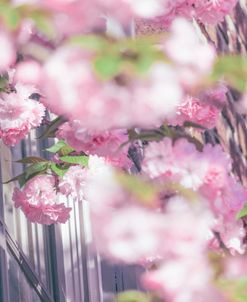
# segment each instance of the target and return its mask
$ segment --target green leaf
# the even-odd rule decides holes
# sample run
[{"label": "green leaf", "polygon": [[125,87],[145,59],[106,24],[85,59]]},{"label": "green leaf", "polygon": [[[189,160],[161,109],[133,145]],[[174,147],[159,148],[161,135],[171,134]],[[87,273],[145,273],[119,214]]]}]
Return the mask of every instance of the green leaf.
[{"label": "green leaf", "polygon": [[8,74],[3,74],[1,75],[0,76],[0,90],[3,91],[8,85],[9,79]]},{"label": "green leaf", "polygon": [[189,127],[196,128],[204,130],[208,129],[206,128],[203,126],[202,126],[199,124],[189,121],[185,121],[183,124],[183,127],[186,127],[184,128]]},{"label": "green leaf", "polygon": [[50,147],[45,150],[52,153],[59,153],[59,155],[64,156],[69,154],[74,151],[75,151],[75,149],[68,145],[64,140],[61,140],[57,142],[57,143]]},{"label": "green leaf", "polygon": [[29,16],[33,20],[38,30],[50,39],[54,39],[56,36],[56,31],[53,24],[51,19],[47,14],[42,11],[36,10],[32,11]]},{"label": "green leaf", "polygon": [[76,150],[75,149],[68,145],[64,146],[59,150],[59,155],[62,156],[68,155],[72,152]]},{"label": "green leaf", "polygon": [[149,56],[143,56],[137,61],[136,65],[137,71],[142,74],[148,72],[152,64],[154,63],[155,59]]},{"label": "green leaf", "polygon": [[229,301],[234,302],[246,302],[247,300],[247,278],[241,278],[237,279],[219,279],[216,284],[225,296],[229,298]]},{"label": "green leaf", "polygon": [[132,290],[130,291],[123,292],[119,294],[118,294],[115,300],[115,302],[151,302],[151,298],[148,294],[137,291]]},{"label": "green leaf", "polygon": [[240,91],[244,91],[247,87],[247,57],[245,56],[233,56],[227,55],[229,56],[224,56],[218,57],[218,58],[214,67],[214,68],[212,76],[212,80],[215,82],[223,78],[232,86]]},{"label": "green leaf", "polygon": [[19,179],[23,178],[25,175],[25,173],[22,173],[18,175],[8,180],[9,181],[2,182],[2,184],[7,184],[14,181],[19,181]]},{"label": "green leaf", "polygon": [[42,162],[49,162],[45,159],[40,157],[30,156],[32,157],[26,157],[22,159],[15,161],[18,163],[28,164],[32,164]]},{"label": "green leaf", "polygon": [[237,219],[243,218],[243,217],[247,216],[247,204],[245,204],[243,208],[244,209],[242,209],[237,213],[236,218]]},{"label": "green leaf", "polygon": [[63,176],[65,175],[69,168],[68,167],[64,167],[60,165],[53,163],[50,166],[51,170],[57,175],[62,177]]},{"label": "green leaf", "polygon": [[24,172],[5,182],[3,182],[3,184],[7,184],[14,181],[18,181],[21,188],[27,181],[38,175],[43,174],[46,172],[49,167],[49,162],[39,162],[34,164],[33,164],[27,168]]},{"label": "green leaf", "polygon": [[44,162],[41,162],[35,163],[29,166],[25,171],[25,175],[27,179],[30,179],[30,175],[31,177],[32,175],[38,173],[38,174],[42,173],[41,174],[46,171],[47,171],[47,170],[49,166],[50,162],[46,162],[48,161]]},{"label": "green leaf", "polygon": [[113,55],[109,55],[109,54],[97,58],[94,62],[94,67],[97,74],[103,78],[107,79],[116,76],[118,73],[121,65],[121,61],[119,57]]},{"label": "green leaf", "polygon": [[7,3],[4,3],[0,4],[0,16],[7,27],[11,30],[15,30],[19,26],[21,19],[20,13],[19,12],[17,8]]},{"label": "green leaf", "polygon": [[67,163],[74,164],[79,164],[83,166],[87,166],[88,164],[88,156],[72,156],[66,155],[68,156],[64,156],[60,157],[60,160]]},{"label": "green leaf", "polygon": [[57,153],[62,147],[67,146],[67,143],[63,140],[59,140],[59,141],[50,147],[45,149],[47,150],[46,151],[53,153]]},{"label": "green leaf", "polygon": [[72,45],[78,46],[92,50],[99,51],[105,49],[107,45],[107,41],[102,37],[97,35],[77,35],[79,36],[75,36],[71,37],[68,41],[68,44],[74,46]]}]

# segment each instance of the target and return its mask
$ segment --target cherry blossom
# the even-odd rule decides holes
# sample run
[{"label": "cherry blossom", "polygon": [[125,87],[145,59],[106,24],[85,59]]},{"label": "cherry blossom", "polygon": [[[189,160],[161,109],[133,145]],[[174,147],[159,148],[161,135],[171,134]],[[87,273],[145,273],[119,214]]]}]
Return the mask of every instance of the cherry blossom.
[{"label": "cherry blossom", "polygon": [[[133,207],[125,207],[119,210],[114,211],[111,215],[108,215],[108,220],[96,220],[93,216],[94,232],[94,238],[100,252],[112,261],[119,261],[127,263],[137,263],[149,257],[156,256],[159,250],[162,228],[162,216],[156,213],[153,213],[140,207],[131,206]],[[128,223],[125,222],[127,218]]]},{"label": "cherry blossom", "polygon": [[181,18],[177,18],[171,25],[171,36],[164,42],[162,47],[165,49],[166,53],[169,57],[177,66],[177,71],[180,77],[181,83],[186,87],[190,87],[195,85],[200,81],[202,77],[210,73],[215,59],[215,51],[212,46],[200,40],[195,30],[191,24],[187,21]]},{"label": "cherry blossom", "polygon": [[[162,63],[158,63],[152,66],[147,76],[135,79],[136,80],[124,76],[111,81],[101,82],[93,71],[88,61],[91,55],[77,48],[64,48],[57,51],[48,61],[44,68],[43,77],[45,79],[42,91],[46,98],[44,102],[51,110],[58,114],[65,114],[70,118],[80,120],[82,127],[92,130],[105,130],[111,128],[121,128],[135,126],[142,126],[146,127],[150,126],[159,125],[167,117],[174,115],[177,106],[180,102],[182,98],[182,92],[174,71],[169,65]],[[61,74],[67,75],[61,78]]]},{"label": "cherry blossom", "polygon": [[[67,204],[88,205],[95,251],[112,263],[144,265],[145,271],[141,277],[142,287],[166,302],[228,302],[235,299],[234,295],[228,299],[227,294],[218,285],[218,281],[225,278],[235,279],[244,276],[245,266],[240,260],[246,252],[247,227],[245,214],[247,198],[247,189],[234,174],[235,168],[229,154],[221,149],[221,136],[215,146],[204,143],[205,131],[218,126],[222,109],[236,108],[240,115],[246,113],[246,92],[239,96],[240,102],[229,103],[231,94],[238,96],[244,88],[243,72],[231,62],[232,56],[224,56],[222,66],[219,51],[207,34],[222,34],[228,25],[230,38],[236,28],[242,41],[241,27],[233,28],[230,17],[219,28],[215,26],[234,10],[237,0],[84,0],[12,0],[3,2],[6,13],[1,13],[0,47],[0,137],[5,145],[16,146],[29,132],[42,124],[43,136],[52,137],[56,143],[46,150],[54,154],[49,160],[30,156],[17,163],[25,162],[23,174],[11,180],[18,179],[23,187],[13,189],[13,203],[31,222],[47,225],[67,222],[72,210]],[[219,257],[220,272],[212,263],[211,254]],[[135,21],[144,37],[139,37],[137,32],[133,40]],[[88,163],[82,166],[77,160],[86,156]],[[145,26],[158,35],[149,38]],[[71,148],[56,149],[65,143]],[[47,167],[39,169],[40,160]],[[194,123],[201,127],[186,128]],[[231,53],[235,46],[230,43]],[[241,148],[243,157],[246,150]]]},{"label": "cherry blossom", "polygon": [[226,248],[228,248],[230,252],[235,256],[236,252],[240,254],[244,254],[246,250],[246,244],[243,243],[243,240],[246,236],[246,232],[244,228],[243,222],[240,220],[236,221],[236,219],[232,220],[226,219],[225,220],[219,219],[216,224],[214,228],[214,230],[220,234],[220,237],[222,241]]},{"label": "cherry blossom", "polygon": [[67,196],[71,196],[72,197],[74,201],[82,201],[84,198],[85,193],[84,192],[86,183],[86,177],[87,173],[86,169],[81,167],[82,166],[71,166],[64,176],[62,178],[59,183],[59,191],[63,194]]},{"label": "cherry blossom", "polygon": [[131,163],[128,157],[128,146],[122,147],[120,146],[128,141],[128,137],[125,130],[114,130],[101,132],[99,131],[88,131],[81,126],[81,122],[78,120],[72,120],[72,121],[64,123],[57,132],[57,137],[61,139],[65,139],[71,147],[72,147],[78,152],[82,151],[87,154],[96,155],[106,158],[112,165],[122,167],[130,167]]},{"label": "cherry blossom", "polygon": [[25,61],[20,63],[16,66],[16,70],[14,76],[14,81],[18,83],[19,82],[24,84],[38,86],[39,84],[40,79],[41,67],[39,63],[35,61],[30,61],[32,60],[28,61]]},{"label": "cherry blossom", "polygon": [[186,96],[185,100],[178,106],[177,110],[177,114],[175,118],[168,123],[175,125],[183,125],[183,123],[187,121],[195,123],[203,127],[211,129],[215,127],[220,116],[221,110],[226,102],[226,94],[227,90],[225,86],[219,86],[218,88],[210,90],[211,91],[205,92],[202,96],[196,97]]},{"label": "cherry blossom", "polygon": [[61,195],[56,192],[55,185],[55,179],[53,176],[45,175],[41,175],[34,178],[27,182],[25,186],[22,190],[15,188],[13,195],[13,200],[16,207],[21,209],[30,221],[34,222],[48,225],[59,222],[60,223],[65,223],[69,219],[69,215],[71,208],[65,206],[64,201]]},{"label": "cherry blossom", "polygon": [[160,13],[157,17],[152,20],[154,23],[158,21],[157,20],[168,28],[174,19],[181,17],[186,18],[190,20],[194,19],[202,23],[211,25],[215,25],[223,20],[225,16],[231,13],[238,1],[239,0],[210,0],[206,1],[202,0],[167,0],[164,5],[163,13]]},{"label": "cherry blossom", "polygon": [[167,301],[176,302],[184,301],[185,302],[189,302],[194,300],[201,301],[207,301],[202,299],[203,297],[210,286],[211,271],[209,266],[206,260],[200,256],[194,257],[192,256],[191,258],[179,259],[170,260],[169,262],[165,263],[158,269],[147,273],[143,276],[142,281],[145,287],[160,292],[164,296]]},{"label": "cherry blossom", "polygon": [[25,137],[28,132],[33,128],[37,127],[40,125],[45,112],[45,107],[40,103],[30,98],[31,94],[36,92],[36,89],[34,87],[20,84],[15,85],[15,92],[7,93],[1,93],[0,98],[0,136],[5,144],[12,146],[16,144]]}]

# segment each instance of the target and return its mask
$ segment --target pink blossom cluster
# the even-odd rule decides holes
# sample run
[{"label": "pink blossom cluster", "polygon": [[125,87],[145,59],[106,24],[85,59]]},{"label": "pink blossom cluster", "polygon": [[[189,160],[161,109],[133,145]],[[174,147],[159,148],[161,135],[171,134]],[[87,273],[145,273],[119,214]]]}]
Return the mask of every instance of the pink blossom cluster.
[{"label": "pink blossom cluster", "polygon": [[215,59],[215,51],[213,47],[207,43],[203,42],[199,37],[194,28],[188,21],[182,18],[177,18],[171,25],[170,32],[170,36],[162,43],[161,47],[165,52],[168,57],[175,63],[176,71],[183,86],[188,89],[193,88],[196,84],[200,83],[201,79],[205,76],[209,74],[213,66]]},{"label": "pink blossom cluster", "polygon": [[[167,0],[165,3],[165,13],[161,13],[158,20],[160,23],[164,24],[168,27],[174,19],[178,17],[178,16],[183,17],[189,19],[194,19],[205,24],[215,25],[223,20],[225,16],[231,13],[238,1],[239,0],[206,0],[208,1],[202,0]],[[155,19],[154,22],[158,22]]]},{"label": "pink blossom cluster", "polygon": [[215,127],[219,118],[221,111],[227,100],[226,99],[227,88],[223,85],[211,90],[204,92],[204,94],[198,97],[194,97],[187,95],[182,103],[178,106],[177,111],[176,117],[172,120],[169,121],[169,124],[174,125],[182,125],[186,122],[192,122],[196,124],[209,129]]},{"label": "pink blossom cluster", "polygon": [[[168,302],[229,302],[216,285],[217,273],[208,255],[214,253],[220,257],[223,253],[230,261],[221,258],[223,274],[228,278],[243,276],[245,268],[239,257],[246,253],[247,224],[246,217],[238,219],[239,212],[246,208],[247,190],[232,173],[232,163],[229,155],[218,146],[206,145],[200,148],[197,140],[188,133],[181,139],[181,128],[187,121],[208,129],[215,127],[223,107],[227,105],[227,87],[219,80],[212,88],[208,87],[217,58],[216,51],[199,30],[222,21],[233,9],[238,0],[36,0],[12,0],[5,3],[7,7],[12,4],[20,20],[12,29],[0,14],[0,60],[0,137],[6,145],[14,146],[33,129],[41,125],[46,110],[60,116],[51,123],[44,119],[50,134],[70,145],[56,151],[50,160],[44,160],[47,167],[29,175],[33,164],[32,159],[29,166],[22,176],[27,180],[22,189],[14,188],[13,202],[31,222],[48,225],[67,222],[72,209],[67,206],[68,202],[89,202],[94,241],[101,255],[112,262],[143,265],[146,269],[141,278],[142,285]],[[161,24],[170,31],[158,38],[121,39],[135,18]],[[112,25],[120,34],[117,38],[110,35]],[[239,112],[245,112],[245,95],[239,108]],[[136,146],[136,154],[131,154],[132,148]],[[137,156],[138,165],[131,162]],[[40,102],[33,95],[38,93]]]},{"label": "pink blossom cluster", "polygon": [[206,1],[200,0],[125,0],[118,1],[112,0],[105,1],[101,0],[93,0],[95,1],[85,0],[81,1],[77,0],[65,1],[57,0],[53,1],[45,0],[12,0],[15,5],[26,3],[48,10],[53,13],[53,22],[58,31],[68,34],[72,34],[94,30],[99,28],[103,29],[105,25],[105,20],[109,15],[124,24],[129,22],[130,18],[136,17],[143,18],[152,18],[157,17],[167,24],[171,23],[172,20],[178,16],[185,17],[191,19],[193,18],[207,24],[215,24],[223,20],[224,17],[232,11],[238,0],[210,0]]},{"label": "pink blossom cluster", "polygon": [[13,195],[13,200],[16,207],[21,209],[29,220],[33,222],[40,223],[48,225],[55,223],[64,223],[68,220],[71,209],[65,205],[63,195],[57,192],[56,193],[55,185],[56,181],[54,176],[48,175],[41,175],[34,178],[27,182],[23,190],[15,188]]},{"label": "pink blossom cluster", "polygon": [[[170,59],[172,64],[160,62],[153,64],[145,76],[121,73],[112,79],[103,81],[95,72],[90,62],[94,57],[93,52],[77,47],[62,47],[55,52],[46,63],[41,73],[42,83],[42,92],[46,98],[44,102],[48,108],[58,114],[64,114],[70,119],[75,119],[80,121],[82,127],[89,130],[101,130],[120,128],[127,128],[135,126],[142,127],[152,127],[159,126],[166,119],[173,118],[182,102],[184,90],[190,90],[199,84],[205,76],[209,74],[215,60],[215,51],[210,45],[204,44],[199,40],[193,27],[185,20],[179,19],[173,24],[171,36],[159,46]],[[61,77],[61,73],[67,76]]]},{"label": "pink blossom cluster", "polygon": [[159,143],[152,142],[146,149],[142,168],[144,173],[153,179],[168,179],[172,182],[178,182],[187,188],[195,190],[203,197],[207,205],[215,216],[215,226],[214,231],[219,233],[223,242],[232,252],[236,251],[240,253],[244,252],[243,238],[246,236],[242,221],[236,221],[236,215],[243,207],[247,199],[247,189],[240,185],[231,174],[231,162],[229,157],[222,151],[220,147],[212,147],[210,144],[205,146],[203,152],[197,151],[194,145],[190,144],[184,140],[179,140],[173,146],[169,138]]},{"label": "pink blossom cluster", "polygon": [[[89,155],[97,155],[103,157],[114,166],[127,168],[131,166],[131,162],[128,157],[128,147],[126,143],[128,141],[128,137],[126,131],[122,130],[114,130],[101,132],[99,131],[88,131],[82,127],[80,120],[72,120],[72,121],[64,123],[59,129],[56,134],[58,138],[63,139],[72,147],[78,152],[84,151],[83,152]],[[126,146],[121,147],[124,143]]]},{"label": "pink blossom cluster", "polygon": [[[145,287],[159,293],[169,301],[181,301],[182,297],[186,301],[192,301],[198,297],[205,296],[213,298],[222,298],[212,284],[212,272],[206,254],[209,239],[215,223],[213,215],[200,199],[193,205],[180,195],[165,199],[165,208],[148,208],[125,190],[117,180],[111,167],[102,159],[95,157],[90,157],[89,166],[86,191],[86,197],[90,203],[94,236],[99,252],[112,261],[118,261],[130,263],[139,263],[147,265],[149,261],[159,267],[155,270],[146,272],[142,277],[142,282]],[[211,289],[210,295],[206,292]],[[189,286],[184,286],[185,282]]]},{"label": "pink blossom cluster", "polygon": [[[160,125],[165,118],[174,115],[177,107],[182,99],[183,92],[176,74],[172,67],[165,63],[157,63],[153,65],[147,75],[143,76],[137,76],[121,74],[111,80],[103,81],[96,75],[90,62],[91,54],[77,47],[73,48],[68,48],[64,47],[56,51],[47,62],[43,70],[43,87],[42,92],[46,98],[44,102],[48,108],[58,114],[65,114],[68,118],[80,120],[81,126],[89,130],[102,130],[118,128],[126,128],[134,126],[147,127]],[[61,74],[67,75],[61,78]]]},{"label": "pink blossom cluster", "polygon": [[6,145],[12,146],[18,143],[22,139],[29,133],[31,129],[38,127],[40,125],[45,112],[45,108],[43,104],[42,104],[37,101],[30,98],[31,95],[36,92],[35,88],[31,86],[20,84],[16,84],[15,91],[8,93],[0,93],[0,137]]},{"label": "pink blossom cluster", "polygon": [[71,198],[75,201],[81,201],[85,200],[85,192],[87,173],[87,169],[81,167],[81,166],[76,165],[70,167],[65,175],[59,179],[59,183],[58,186],[59,192],[60,192],[67,197]]},{"label": "pink blossom cluster", "polygon": [[52,19],[54,25],[58,32],[67,35],[95,30],[99,29],[104,31],[105,27],[106,19],[110,16],[124,24],[128,23],[130,19],[135,16],[150,18],[154,17],[161,13],[165,8],[166,0],[122,0],[118,1],[112,0],[105,1],[101,0],[92,0],[94,1],[86,0],[72,0],[68,1],[62,0],[56,0],[52,1],[46,0],[11,0],[16,6],[24,3],[48,10],[49,12],[53,14]]}]

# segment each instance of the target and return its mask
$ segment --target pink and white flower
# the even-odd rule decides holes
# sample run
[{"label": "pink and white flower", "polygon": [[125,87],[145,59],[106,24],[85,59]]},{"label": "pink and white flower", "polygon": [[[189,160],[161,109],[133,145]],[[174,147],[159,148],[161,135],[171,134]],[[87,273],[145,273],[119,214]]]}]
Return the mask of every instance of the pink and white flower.
[{"label": "pink and white flower", "polygon": [[97,155],[103,157],[113,165],[119,167],[123,167],[127,168],[131,166],[131,162],[128,157],[128,146],[120,147],[129,140],[125,130],[118,129],[120,130],[102,131],[88,131],[81,126],[81,122],[78,120],[73,120],[63,124],[59,129],[56,134],[58,138],[63,139],[72,147],[78,152],[82,151],[89,155]]},{"label": "pink and white flower", "polygon": [[71,198],[75,201],[83,201],[85,198],[85,194],[86,178],[87,172],[86,168],[84,168],[78,165],[74,166],[71,166],[64,176],[60,179],[59,184],[59,191],[63,194],[68,197],[73,197]]},{"label": "pink and white flower", "polygon": [[12,146],[18,143],[22,139],[27,135],[30,130],[39,126],[45,113],[45,108],[42,104],[37,101],[30,99],[32,93],[36,92],[36,89],[34,87],[20,84],[15,85],[16,92],[9,93],[1,93],[0,98],[0,137],[6,145]]},{"label": "pink and white flower", "polygon": [[46,97],[44,102],[50,110],[58,114],[63,114],[72,119],[79,120],[83,129],[100,131],[119,128],[126,128],[134,126],[148,127],[153,126],[159,126],[165,119],[174,115],[177,107],[182,99],[182,91],[175,72],[170,65],[161,62],[153,65],[146,76],[135,77],[124,75],[108,81],[102,81],[95,73],[90,62],[92,54],[79,48],[67,48],[58,49],[55,53],[48,61],[44,68],[42,78],[44,79],[42,92]]},{"label": "pink and white flower", "polygon": [[38,223],[49,225],[55,223],[65,223],[69,219],[69,215],[71,208],[65,206],[64,201],[63,195],[56,192],[55,183],[55,177],[50,175],[41,175],[33,178],[27,182],[22,190],[15,188],[13,195],[13,200],[16,208],[21,208],[25,215],[29,220],[33,222]]}]

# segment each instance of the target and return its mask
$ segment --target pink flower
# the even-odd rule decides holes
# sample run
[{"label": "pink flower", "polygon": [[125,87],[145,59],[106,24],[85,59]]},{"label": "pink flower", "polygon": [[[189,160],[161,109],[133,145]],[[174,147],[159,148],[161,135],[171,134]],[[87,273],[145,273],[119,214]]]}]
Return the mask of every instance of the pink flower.
[{"label": "pink flower", "polygon": [[21,209],[29,220],[36,223],[46,224],[48,225],[59,222],[60,223],[65,223],[68,219],[71,208],[65,206],[64,202],[61,202],[62,196],[56,193],[55,186],[55,178],[52,176],[45,175],[41,175],[33,178],[27,182],[23,190],[15,188],[13,195],[13,200],[16,207]]},{"label": "pink flower", "polygon": [[202,22],[205,23],[214,25],[224,20],[222,19],[233,10],[238,1],[236,0],[210,0],[206,2],[202,0],[195,0],[191,2],[195,3],[194,7],[195,13],[195,17]]},{"label": "pink flower", "polygon": [[81,126],[81,122],[77,120],[73,120],[62,125],[59,129],[56,134],[58,138],[66,140],[70,146],[74,148],[78,152],[82,151],[88,154],[102,156],[114,166],[125,167],[131,167],[131,162],[128,158],[128,147],[126,146],[121,148],[121,144],[128,142],[128,137],[124,130],[98,131],[88,131]]},{"label": "pink flower", "polygon": [[169,259],[169,261],[165,262],[157,269],[146,273],[142,278],[143,285],[148,289],[152,290],[157,291],[162,294],[166,301],[173,302],[177,302],[206,301],[204,302],[213,301],[219,301],[217,300],[203,300],[202,296],[203,297],[207,291],[210,285],[211,274],[211,270],[209,265],[206,260],[202,255],[192,256],[194,257],[175,259]]},{"label": "pink flower", "polygon": [[[208,238],[211,232],[211,229],[214,225],[214,217],[205,204],[203,204],[203,200],[198,200],[198,205],[194,207],[191,207],[186,199],[180,196],[169,198],[163,216],[162,229],[160,236],[159,256],[161,256],[165,259],[185,257],[190,259],[205,252],[207,246]],[[194,228],[196,224],[197,228]]]},{"label": "pink flower", "polygon": [[19,63],[16,67],[16,71],[14,77],[15,81],[18,82],[25,84],[35,85],[36,86],[39,84],[40,78],[41,67],[39,63],[35,61],[27,61]]},{"label": "pink flower", "polygon": [[[142,171],[152,178],[164,177],[162,178],[176,182],[180,182],[183,186],[190,188],[197,189],[203,184],[203,179],[207,170],[208,164],[206,161],[202,161],[201,154],[196,149],[194,145],[187,142],[186,140],[182,139],[178,140],[172,147],[172,141],[166,137],[165,139],[159,142],[153,142],[148,145],[145,150],[145,154],[142,166]],[[200,159],[200,165],[197,164]]]},{"label": "pink flower", "polygon": [[[162,20],[166,27],[169,27],[173,20],[179,16],[190,20],[195,19],[205,24],[215,25],[223,20],[224,17],[230,13],[234,8],[238,1],[236,0],[207,0],[209,1],[201,0],[167,0],[164,4],[163,12],[160,12],[159,17]],[[156,19],[153,20],[156,22]]]},{"label": "pink flower", "polygon": [[110,214],[114,209],[114,208],[122,206],[124,202],[125,195],[122,189],[116,180],[113,167],[103,158],[94,155],[89,157],[88,169],[87,176],[85,191],[86,200],[89,200],[91,212],[94,217],[98,217],[107,221]]},{"label": "pink flower", "polygon": [[202,77],[203,77],[209,74],[213,66],[215,58],[215,51],[212,46],[207,43],[203,43],[198,37],[197,33],[193,27],[189,22],[181,18],[177,18],[173,23],[171,27],[171,35],[164,43],[163,47],[166,53],[170,59],[174,62],[177,67],[177,71],[179,75],[181,82],[184,86],[189,88],[197,84],[201,81]]},{"label": "pink flower", "polygon": [[169,121],[172,125],[183,125],[184,122],[187,121],[193,122],[206,128],[211,128],[215,127],[219,117],[221,110],[226,102],[226,96],[227,88],[223,85],[221,85],[216,88],[209,90],[205,92],[200,96],[196,97],[187,96],[184,101],[178,106],[177,110],[177,114],[175,118]]},{"label": "pink flower", "polygon": [[232,217],[241,209],[246,202],[247,198],[247,189],[242,186],[231,174],[231,161],[229,155],[223,152],[220,146],[216,146],[206,145],[202,152],[197,151],[194,145],[183,139],[177,140],[173,146],[170,139],[166,138],[159,142],[152,142],[146,147],[142,168],[143,172],[153,179],[160,178],[177,182],[188,188],[192,188],[199,191],[209,202],[211,209],[217,214]]},{"label": "pink flower", "polygon": [[156,256],[160,245],[162,225],[162,217],[161,215],[136,206],[129,206],[112,212],[106,220],[99,220],[92,215],[92,220],[95,240],[98,248],[101,253],[108,258],[115,261],[119,261],[127,263],[135,263],[152,256]]},{"label": "pink flower", "polygon": [[0,135],[6,145],[14,145],[20,141],[31,129],[39,126],[42,120],[43,116],[45,112],[45,107],[40,103],[29,98],[36,90],[35,87],[18,84],[15,87],[17,91],[9,94],[3,92],[0,96]]},{"label": "pink flower", "polygon": [[15,62],[16,58],[16,54],[13,41],[11,39],[5,32],[1,31],[0,32],[0,47],[1,51],[0,58],[0,73],[4,72]]},{"label": "pink flower", "polygon": [[216,222],[216,224],[214,228],[214,231],[218,232],[222,241],[226,247],[227,248],[228,248],[232,255],[236,255],[236,252],[240,254],[244,254],[246,250],[246,245],[243,240],[246,236],[246,232],[242,220],[237,220],[233,219],[233,220],[219,218]]},{"label": "pink flower", "polygon": [[220,147],[213,147],[209,145],[205,145],[203,152],[199,152],[196,148],[195,145],[190,143],[184,139],[177,140],[173,146],[170,139],[166,138],[159,142],[153,142],[148,145],[145,150],[145,154],[142,166],[143,171],[152,178],[163,177],[168,177],[168,179],[180,182],[184,186],[190,188],[199,189],[204,184],[215,186],[214,179],[217,179],[217,185],[219,185],[218,180],[223,178],[222,186],[224,186],[231,168],[230,158],[224,153]]},{"label": "pink flower", "polygon": [[102,131],[107,129],[126,128],[133,126],[138,126],[147,127],[160,125],[165,118],[173,116],[176,112],[176,108],[182,99],[182,91],[175,72],[170,66],[164,63],[158,63],[153,65],[145,77],[133,77],[130,75],[123,75],[108,81],[101,81],[96,75],[92,68],[90,61],[92,54],[78,48],[61,48],[48,60],[43,71],[43,94],[48,98],[44,101],[48,108],[58,114],[63,114],[71,119],[75,119],[80,121],[82,127],[88,130],[93,130]]},{"label": "pink flower", "polygon": [[245,278],[247,274],[247,266],[246,255],[243,256],[237,255],[233,256],[229,256],[224,259],[224,276],[229,279],[241,278]]},{"label": "pink flower", "polygon": [[175,119],[175,123],[182,125],[186,121],[190,121],[207,128],[212,128],[216,126],[216,123],[220,112],[217,107],[202,102],[198,99],[190,97],[187,97],[184,102],[180,105],[178,107],[177,118]]},{"label": "pink flower", "polygon": [[85,184],[87,172],[85,168],[83,168],[80,166],[71,166],[64,176],[62,178],[59,183],[59,188],[60,192],[66,196],[71,196],[74,201],[82,201],[84,198],[85,193],[84,193],[86,182]]},{"label": "pink flower", "polygon": [[22,125],[24,126],[17,128],[9,129],[2,131],[1,129],[0,133],[0,137],[3,141],[5,145],[9,146],[13,146],[17,144],[20,140],[25,138],[26,135],[29,131],[27,125]]}]

